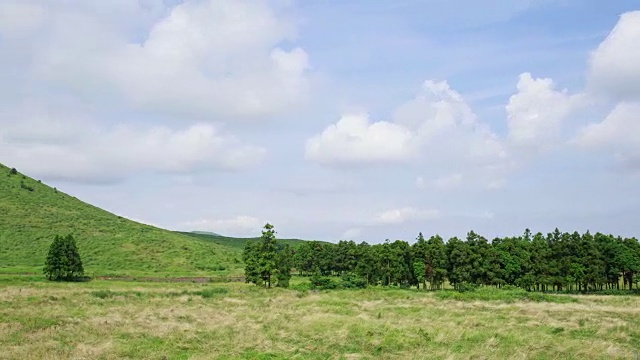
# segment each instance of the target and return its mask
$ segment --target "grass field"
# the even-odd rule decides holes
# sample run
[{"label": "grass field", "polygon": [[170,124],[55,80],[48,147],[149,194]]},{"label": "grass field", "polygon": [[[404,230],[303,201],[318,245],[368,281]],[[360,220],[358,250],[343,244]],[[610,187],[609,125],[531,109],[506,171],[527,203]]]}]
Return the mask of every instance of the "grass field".
[{"label": "grass field", "polygon": [[456,299],[437,293],[382,288],[320,292],[276,289],[268,290],[245,284],[175,284],[96,281],[84,283],[52,283],[0,276],[0,359],[7,359],[109,359],[132,358],[159,359],[251,358],[258,359],[363,359],[367,358],[408,359],[633,359],[640,346],[640,297],[610,296],[567,296],[555,295],[536,301],[522,300],[520,294],[502,290],[488,290]]}]

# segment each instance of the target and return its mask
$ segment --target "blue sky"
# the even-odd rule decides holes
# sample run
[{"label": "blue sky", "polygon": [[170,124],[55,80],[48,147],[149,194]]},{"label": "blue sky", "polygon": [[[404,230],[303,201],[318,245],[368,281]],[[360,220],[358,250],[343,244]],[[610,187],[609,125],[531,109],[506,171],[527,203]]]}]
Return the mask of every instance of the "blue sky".
[{"label": "blue sky", "polygon": [[468,1],[462,0],[344,1],[116,0],[107,2],[83,1],[4,0],[0,7],[0,160],[84,200],[129,218],[171,229],[212,231],[235,236],[257,235],[265,221],[272,221],[281,236],[331,240],[350,239],[375,243],[387,238],[413,240],[419,232],[463,237],[471,228],[489,237],[520,234],[525,228],[545,232],[555,229],[639,235],[640,146],[634,135],[640,132],[640,13],[632,1]]}]

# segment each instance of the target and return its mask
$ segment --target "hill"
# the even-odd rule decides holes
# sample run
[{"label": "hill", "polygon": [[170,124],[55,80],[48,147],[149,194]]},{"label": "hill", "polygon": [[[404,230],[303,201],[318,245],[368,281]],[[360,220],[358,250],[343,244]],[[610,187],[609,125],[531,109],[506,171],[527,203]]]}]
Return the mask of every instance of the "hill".
[{"label": "hill", "polygon": [[211,241],[203,236],[190,236],[131,221],[86,203],[17,172],[13,174],[10,168],[0,164],[0,273],[41,273],[49,245],[55,235],[72,233],[76,239],[88,275],[207,276],[241,272],[242,266],[241,253],[238,246],[227,246],[232,240]]},{"label": "hill", "polygon": [[[220,235],[211,233],[201,232],[177,232],[180,234],[192,237],[201,240],[212,242],[216,244],[241,251],[245,245],[249,241],[255,241],[260,238],[239,238],[227,237]],[[294,247],[299,245],[309,240],[293,239],[278,239],[278,241],[287,244]]]}]

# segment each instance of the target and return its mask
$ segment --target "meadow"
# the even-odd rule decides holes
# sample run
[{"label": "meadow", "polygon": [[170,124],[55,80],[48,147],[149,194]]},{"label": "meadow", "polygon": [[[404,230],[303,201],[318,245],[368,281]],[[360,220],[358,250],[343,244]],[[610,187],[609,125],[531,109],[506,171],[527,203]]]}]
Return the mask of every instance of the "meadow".
[{"label": "meadow", "polygon": [[379,287],[357,290],[309,291],[297,278],[291,289],[266,289],[243,283],[211,284],[179,283],[151,283],[95,280],[83,283],[51,283],[36,277],[0,276],[0,359],[111,359],[134,358],[157,359],[370,359],[635,359],[635,350],[640,349],[640,296],[564,295],[529,296],[523,290],[500,290],[488,288],[462,294],[449,290],[434,292]]}]

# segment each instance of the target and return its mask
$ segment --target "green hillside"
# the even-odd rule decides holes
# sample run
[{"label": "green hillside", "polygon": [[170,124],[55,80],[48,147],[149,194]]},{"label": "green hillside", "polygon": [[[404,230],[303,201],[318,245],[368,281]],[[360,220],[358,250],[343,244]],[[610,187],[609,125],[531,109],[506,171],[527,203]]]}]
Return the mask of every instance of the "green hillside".
[{"label": "green hillside", "polygon": [[177,233],[134,222],[95,207],[19,173],[11,175],[11,170],[0,163],[0,273],[40,273],[50,244],[54,235],[72,233],[77,241],[87,274],[91,276],[106,275],[189,276],[207,276],[241,272],[241,254],[238,247],[230,247],[204,238]]},{"label": "green hillside", "polygon": [[[256,241],[260,238],[239,238],[227,237],[220,235],[216,234],[212,234],[201,232],[178,232],[180,234],[192,237],[198,239],[215,243],[222,246],[235,249],[239,251],[243,250],[245,245],[249,241]],[[287,244],[294,247],[299,245],[310,240],[292,239],[278,239],[279,242]]]}]

